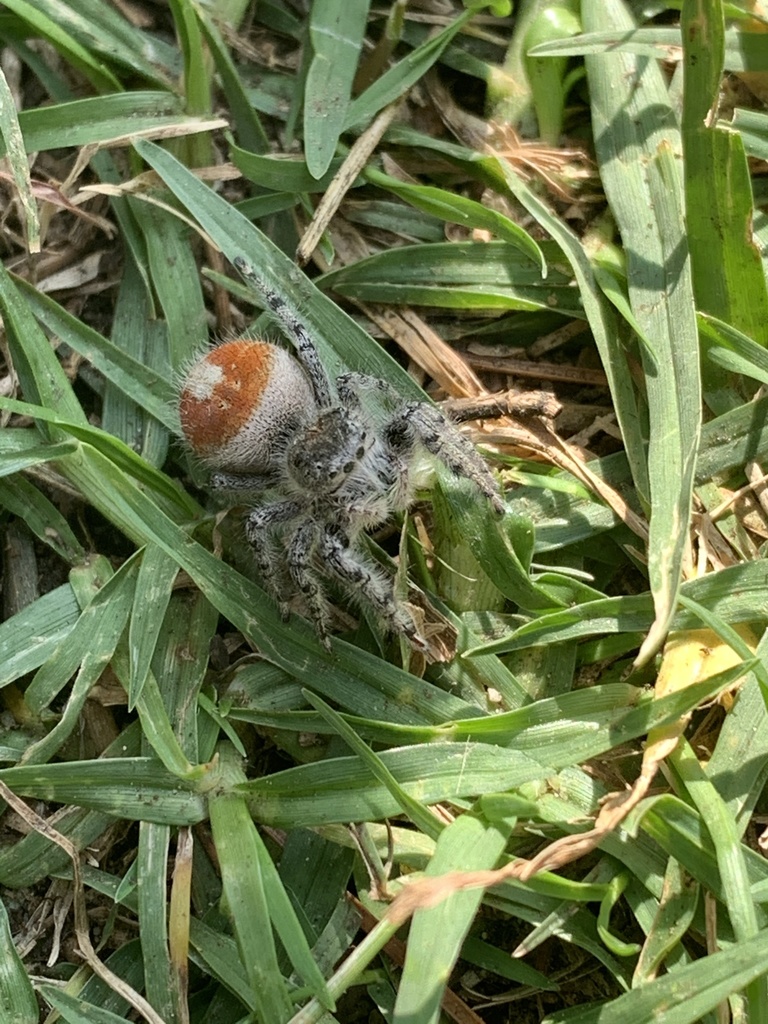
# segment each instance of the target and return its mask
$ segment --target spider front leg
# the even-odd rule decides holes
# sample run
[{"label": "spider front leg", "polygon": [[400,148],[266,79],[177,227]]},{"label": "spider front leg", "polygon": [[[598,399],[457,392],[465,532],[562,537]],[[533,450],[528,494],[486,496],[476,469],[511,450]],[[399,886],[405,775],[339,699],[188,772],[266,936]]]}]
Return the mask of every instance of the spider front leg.
[{"label": "spider front leg", "polygon": [[388,630],[405,635],[413,647],[425,654],[429,653],[429,646],[421,636],[411,615],[399,605],[396,599],[392,582],[383,571],[365,557],[363,553],[352,546],[346,534],[338,525],[326,527],[319,538],[319,550],[327,568],[349,589],[358,594],[381,616]]},{"label": "spider front leg", "polygon": [[367,392],[377,395],[397,410],[383,432],[391,449],[407,463],[416,445],[420,445],[443,462],[455,475],[470,479],[485,495],[499,514],[503,514],[505,509],[497,483],[485,462],[472,445],[457,429],[453,422],[436,407],[426,402],[410,402],[403,404],[401,395],[392,385],[381,379],[355,372],[349,372],[337,378],[336,385],[339,396],[347,407],[360,405],[360,396]]},{"label": "spider front leg", "polygon": [[281,296],[270,288],[254,271],[251,265],[241,256],[234,258],[234,265],[245,280],[253,284],[256,290],[262,294],[268,305],[292,340],[298,357],[309,379],[319,406],[323,408],[329,408],[333,405],[329,380],[321,361],[317,348],[306,327],[288,306]]},{"label": "spider front leg", "polygon": [[421,444],[426,450],[439,459],[457,476],[466,478],[473,482],[488,499],[497,513],[504,514],[505,507],[496,481],[485,462],[472,445],[443,414],[439,409],[425,402],[410,402],[403,406],[387,424],[385,435],[388,443],[396,453],[407,459],[416,443]]}]

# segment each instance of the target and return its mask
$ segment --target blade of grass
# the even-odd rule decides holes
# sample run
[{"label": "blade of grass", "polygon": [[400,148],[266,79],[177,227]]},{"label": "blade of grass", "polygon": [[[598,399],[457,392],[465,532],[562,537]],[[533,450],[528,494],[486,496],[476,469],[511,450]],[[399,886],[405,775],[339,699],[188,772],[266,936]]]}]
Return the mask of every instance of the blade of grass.
[{"label": "blade of grass", "polygon": [[300,274],[291,260],[252,224],[160,147],[138,141],[136,149],[160,175],[171,190],[197,220],[231,262],[238,256],[254,267],[266,285],[277,292],[294,315],[300,315],[310,330],[329,372],[336,373],[344,366],[390,380],[405,397],[419,398],[423,394],[406,372],[350,318]]},{"label": "blade of grass", "polygon": [[139,829],[137,867],[140,884],[137,888],[139,924],[143,960],[146,997],[167,1024],[180,1024],[178,992],[174,984],[174,974],[169,955],[167,929],[167,895],[170,828],[166,825],[142,822]]},{"label": "blade of grass", "polygon": [[[654,347],[655,360],[642,348],[650,421],[648,464],[651,504],[648,569],[655,610],[654,621],[637,657],[638,666],[648,661],[663,642],[675,610],[691,508],[694,473],[701,421],[701,405],[697,327],[683,213],[684,201],[681,177],[674,155],[681,147],[664,80],[656,63],[621,53],[586,58],[596,147],[602,180],[627,253],[629,291],[633,312]],[[587,1],[581,6],[585,30],[611,25],[618,31],[631,31],[635,26],[621,0]]]},{"label": "blade of grass", "polygon": [[122,87],[111,71],[84,46],[62,27],[59,19],[51,17],[42,10],[40,4],[33,4],[25,0],[7,0],[5,6],[30,26],[33,35],[40,35],[45,39],[75,68],[84,75],[97,92],[111,92]]},{"label": "blade of grass", "polygon": [[54,354],[48,341],[4,266],[0,263],[0,305],[14,367],[27,400],[49,408],[68,420],[86,426],[88,421],[75,395],[70,382]]},{"label": "blade of grass", "polygon": [[60,558],[71,565],[81,563],[86,559],[85,551],[68,522],[56,506],[23,475],[17,473],[5,479],[0,494],[0,504],[13,514],[22,519],[39,540],[51,547]]},{"label": "blade of grass", "polygon": [[417,82],[439,58],[449,43],[474,15],[491,4],[489,0],[469,0],[467,9],[440,32],[430,38],[385,72],[357,98],[350,104],[344,123],[345,129],[368,123],[378,112],[401,96]]},{"label": "blade of grass", "polygon": [[339,138],[344,127],[354,79],[364,40],[368,17],[369,0],[360,0],[352,6],[341,0],[317,0],[311,7],[309,21],[309,38],[313,53],[306,77],[304,92],[304,148],[308,168],[313,178],[318,179],[325,174],[335,153]]},{"label": "blade of grass", "polygon": [[4,903],[0,902],[0,1009],[5,1019],[14,1024],[35,1024],[39,1019],[38,1007],[33,988],[23,963],[15,947],[11,933],[10,923]]},{"label": "blade of grass", "polygon": [[[746,865],[742,856],[740,839],[734,821],[725,804],[704,772],[689,745],[683,739],[669,758],[669,762],[683,783],[686,791],[705,821],[714,845],[729,916],[737,941],[746,944],[758,934],[758,916],[752,899]],[[765,977],[752,981],[746,989],[749,1012],[753,1020],[765,1019],[768,999]]]},{"label": "blade of grass", "polygon": [[96,57],[100,57],[110,63],[116,62],[137,73],[142,78],[171,90],[175,87],[180,69],[178,48],[155,32],[148,32],[136,27],[117,8],[88,0],[36,0],[35,7]]},{"label": "blade of grass", "polygon": [[[713,123],[720,95],[724,46],[724,21],[720,0],[686,0],[682,8],[682,30],[685,75],[682,120],[687,227],[690,241],[694,288],[698,310],[716,317],[764,344],[768,343],[768,291],[759,252],[755,244],[744,244],[752,235],[753,201],[750,174],[740,135],[722,130]],[[705,361],[702,368],[706,401],[716,413],[741,403],[739,381]]]},{"label": "blade of grass", "polygon": [[[652,620],[652,607],[650,595],[645,594],[628,597],[606,598],[563,611],[549,613],[521,627],[509,636],[465,652],[465,657],[478,653],[501,653],[532,645],[577,639],[592,635],[645,631]],[[696,601],[728,623],[759,621],[768,616],[768,570],[759,562],[741,563],[684,584],[681,590],[682,595]],[[698,616],[682,608],[673,619],[671,628],[678,630],[694,628],[699,624]]]},{"label": "blade of grass", "polygon": [[[84,999],[72,995],[66,991],[51,984],[44,983],[38,986],[38,990],[52,1008],[60,1013],[61,1019],[70,1024],[125,1024],[126,1018],[124,1014],[120,1015],[89,1002]],[[24,1024],[21,1019],[18,1024]],[[38,1020],[37,1015],[33,1020]]]},{"label": "blade of grass", "polygon": [[170,601],[173,584],[178,572],[178,564],[157,546],[151,545],[144,549],[138,573],[129,630],[130,672],[130,689],[128,695],[128,708],[132,709],[140,697],[150,669],[152,659],[163,624],[164,617]]},{"label": "blade of grass", "polygon": [[220,863],[224,893],[241,956],[255,1001],[258,1015],[263,1024],[281,1024],[291,1016],[292,1008],[285,980],[280,972],[271,924],[259,849],[261,842],[243,798],[229,793],[212,797],[209,808],[212,832]]},{"label": "blade of grass", "polygon": [[[441,1004],[451,972],[483,898],[483,890],[478,889],[450,894],[433,908],[416,910],[411,924],[407,952],[393,1017],[393,1024],[406,1024],[417,1020],[422,1024],[437,1024],[441,1014]],[[429,877],[436,878],[449,872],[489,869],[495,867],[503,852],[514,824],[514,819],[492,825],[473,813],[462,814],[446,828],[438,838],[435,852],[425,873]]]},{"label": "blade of grass", "polygon": [[451,223],[456,223],[468,228],[478,228],[489,231],[498,238],[516,246],[534,262],[539,264],[542,279],[547,277],[547,267],[541,247],[526,231],[504,214],[491,209],[483,204],[448,190],[431,186],[409,184],[384,173],[370,165],[365,171],[364,176],[370,183],[396,195],[417,209]]},{"label": "blade of grass", "polygon": [[24,228],[27,248],[30,253],[40,252],[40,226],[36,203],[33,195],[28,164],[22,135],[12,94],[4,73],[0,68],[0,135],[11,171],[20,206],[21,218]]},{"label": "blade of grass", "polygon": [[[621,52],[631,53],[660,60],[675,59],[681,57],[682,43],[681,30],[676,27],[643,27],[628,30],[614,29],[603,31],[598,30],[583,33],[568,39],[558,40],[538,45],[528,53],[532,56],[577,56]],[[725,31],[724,69],[731,72],[768,72],[768,56],[766,52],[764,33],[757,31],[752,32],[736,28]]]}]

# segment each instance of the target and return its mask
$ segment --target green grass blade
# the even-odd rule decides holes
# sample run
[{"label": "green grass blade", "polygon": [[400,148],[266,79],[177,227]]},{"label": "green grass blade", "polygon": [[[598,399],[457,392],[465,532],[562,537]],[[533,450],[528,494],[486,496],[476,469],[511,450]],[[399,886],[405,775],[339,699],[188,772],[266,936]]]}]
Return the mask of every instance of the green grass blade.
[{"label": "green grass blade", "polygon": [[111,658],[126,622],[132,603],[138,564],[129,560],[110,579],[91,579],[91,587],[99,588],[82,613],[76,625],[56,652],[36,674],[26,690],[26,702],[37,715],[50,705],[78,669],[90,680],[87,689],[94,682]]},{"label": "green grass blade", "polygon": [[488,5],[487,0],[472,0],[471,5],[451,23],[385,72],[357,98],[350,104],[344,123],[344,129],[367,124],[379,111],[402,95],[434,65],[454,37],[477,12]]},{"label": "green grass blade", "polygon": [[0,900],[0,1009],[3,1019],[13,1024],[35,1024],[39,1019],[38,1007],[33,988],[23,963],[14,945],[9,918],[4,904]]},{"label": "green grass blade", "polygon": [[66,419],[78,424],[87,425],[87,419],[75,395],[71,385],[47,339],[35,320],[28,305],[4,267],[0,263],[0,307],[8,337],[9,346],[15,369],[27,400],[36,403],[56,412]]},{"label": "green grass blade", "polygon": [[[685,75],[682,126],[688,235],[690,240],[694,290],[698,309],[722,320],[765,345],[768,341],[768,290],[759,251],[755,245],[744,244],[752,233],[753,201],[749,167],[739,136],[710,123],[719,98],[724,48],[724,25],[720,0],[694,0],[683,5],[682,31]],[[705,361],[702,368],[705,397],[715,412],[740,404],[738,379]]]},{"label": "green grass blade", "polygon": [[[399,813],[401,806],[386,786],[376,781],[356,757],[330,759],[314,764],[300,766],[243,784],[239,789],[247,795],[252,814],[261,822],[279,827],[297,827],[337,822],[378,820]],[[378,757],[409,797],[427,805],[443,800],[457,799],[513,787],[551,775],[551,768],[539,764],[525,754],[484,744],[441,743],[386,750]]]},{"label": "green grass blade", "polygon": [[364,173],[367,180],[381,188],[396,195],[415,208],[442,220],[469,228],[485,230],[491,233],[497,238],[516,246],[534,262],[538,263],[542,278],[547,277],[547,267],[541,247],[527,232],[508,217],[476,201],[442,188],[404,183],[369,166]]},{"label": "green grass blade", "polygon": [[169,89],[174,89],[180,69],[178,48],[154,32],[135,27],[118,9],[95,0],[37,0],[34,6],[95,56],[102,58],[111,64],[115,63],[138,74],[140,78]]},{"label": "green grass blade", "polygon": [[0,771],[0,778],[15,792],[21,795],[103,811],[116,817],[172,825],[191,825],[206,818],[206,801],[179,777],[168,773],[155,759],[110,757],[103,760],[82,760],[70,763],[20,766]]},{"label": "green grass blade", "polygon": [[[84,46],[62,27],[60,19],[51,16],[42,10],[40,4],[33,4],[25,0],[7,0],[5,6],[28,24],[33,34],[39,34],[49,42],[75,68],[82,73],[96,90],[102,92],[111,92],[120,88],[120,84],[111,71]],[[57,7],[65,7],[57,3]]]},{"label": "green grass blade", "polygon": [[169,826],[142,822],[139,832],[137,867],[140,883],[137,888],[139,924],[144,966],[145,991],[147,999],[166,1024],[180,1024],[177,1000],[178,993],[174,985],[174,974],[168,949],[167,894],[168,861],[170,834]]},{"label": "green grass blade", "polygon": [[[737,941],[747,943],[757,934],[759,925],[739,836],[734,821],[725,804],[704,772],[689,745],[683,740],[671,756],[670,763],[682,780],[688,794],[706,823],[714,845],[729,916]],[[764,977],[751,983],[746,990],[751,1019],[759,1020],[765,1017],[768,1010],[768,991]]]},{"label": "green grass blade", "polygon": [[33,253],[40,252],[40,227],[37,207],[32,190],[29,167],[26,155],[24,143],[11,91],[4,73],[0,69],[0,135],[7,157],[21,209],[28,252]]},{"label": "green grass blade", "polygon": [[[568,316],[583,317],[582,302],[572,285],[572,276],[562,269],[551,266],[546,280],[542,279],[540,267],[522,252],[517,239],[514,243],[504,241],[440,243],[405,246],[375,254],[324,276],[322,282],[324,288],[331,288],[340,294],[364,301],[383,301],[464,309],[552,309]],[[558,248],[550,243],[541,243],[541,252],[549,262],[561,257]]]},{"label": "green grass blade", "polygon": [[[479,653],[501,653],[539,644],[571,640],[597,634],[646,631],[652,620],[651,595],[643,594],[630,597],[606,598],[563,611],[549,613],[521,627],[509,636],[465,652],[466,657]],[[759,562],[738,564],[682,585],[681,594],[708,608],[711,612],[730,624],[756,621],[768,616],[768,570]],[[699,627],[698,616],[682,608],[673,619],[672,629],[679,630]]]},{"label": "green grass blade", "polygon": [[138,142],[136,148],[201,225],[231,262],[238,256],[252,265],[267,286],[278,292],[294,314],[301,313],[301,318],[311,330],[325,364],[331,373],[339,372],[342,366],[379,376],[398,387],[405,397],[421,398],[421,392],[407,373],[350,318],[297,271],[293,262],[258,229],[166,152],[150,143]]},{"label": "green grass blade", "polygon": [[[393,1017],[393,1024],[406,1024],[417,1020],[422,1024],[436,1024],[440,1018],[441,1003],[449,977],[468,931],[483,898],[483,889],[452,893],[433,908],[418,910],[414,915],[409,934],[409,944]],[[494,868],[505,847],[514,821],[491,825],[470,812],[457,818],[438,838],[435,852],[425,873],[429,877],[435,878],[454,870],[467,871]]]},{"label": "green grass blade", "polygon": [[210,802],[211,827],[220,863],[225,897],[241,956],[255,1001],[259,1019],[264,1024],[282,1024],[291,1016],[291,1003],[285,981],[279,969],[270,919],[259,850],[260,839],[242,798],[230,794],[213,797]]},{"label": "green grass blade", "polygon": [[98,97],[90,97],[21,112],[18,116],[26,152],[37,152],[60,147],[63,134],[71,147],[98,144],[125,138],[133,133],[144,133],[180,123],[185,120],[177,97],[172,93],[147,91],[126,93],[120,92]]},{"label": "green grass blade", "polygon": [[[637,659],[640,663],[650,658],[663,641],[675,610],[692,501],[693,479],[701,420],[698,336],[683,213],[684,203],[681,177],[674,155],[681,145],[659,66],[624,53],[587,57],[594,130],[601,176],[627,252],[630,299],[635,316],[655,348],[653,361],[642,347],[650,422],[648,461],[651,503],[648,567],[656,617]],[[590,0],[581,7],[585,30],[610,23],[620,32],[635,27],[621,0],[598,4]]]},{"label": "green grass blade", "polygon": [[5,479],[0,494],[0,503],[4,508],[23,520],[28,528],[44,543],[50,546],[63,560],[72,565],[83,562],[85,558],[85,551],[66,519],[55,505],[25,477],[19,473]]},{"label": "green grass blade", "polygon": [[369,0],[360,0],[351,6],[343,0],[317,0],[311,7],[309,22],[309,38],[313,52],[305,81],[304,104],[304,147],[308,168],[313,178],[318,179],[325,174],[335,153],[340,135],[344,127],[355,75],[364,40],[368,20]]},{"label": "green grass blade", "polygon": [[0,649],[4,652],[0,669],[0,687],[6,686],[21,676],[33,671],[49,659],[77,622],[80,611],[71,586],[67,583],[38,598],[35,602],[0,624]]},{"label": "green grass blade", "polygon": [[[263,877],[270,919],[281,941],[293,968],[314,996],[331,1012],[335,1008],[322,974],[314,958],[295,907],[296,892],[292,889],[288,890],[257,830],[255,831],[256,848]],[[304,914],[309,910],[305,902],[301,907]],[[306,870],[306,861],[302,868]]]},{"label": "green grass blade", "polygon": [[150,669],[152,659],[163,624],[164,617],[170,601],[173,584],[178,572],[178,564],[163,551],[151,544],[144,551],[139,569],[129,632],[130,670],[130,688],[128,696],[129,709],[134,707],[140,697]]},{"label": "green grass blade", "polygon": [[[58,1011],[62,1020],[70,1024],[125,1024],[126,1017],[100,1007],[88,1002],[84,999],[71,995],[65,990],[50,984],[41,984],[37,989],[53,1009]],[[37,1021],[38,1017],[32,1019]]]},{"label": "green grass blade", "polygon": [[342,738],[378,782],[383,785],[398,803],[403,813],[407,815],[420,831],[432,838],[437,838],[442,828],[432,812],[421,803],[414,799],[401,787],[392,773],[374,751],[364,743],[347,722],[324,701],[311,693],[305,692],[309,702]]}]

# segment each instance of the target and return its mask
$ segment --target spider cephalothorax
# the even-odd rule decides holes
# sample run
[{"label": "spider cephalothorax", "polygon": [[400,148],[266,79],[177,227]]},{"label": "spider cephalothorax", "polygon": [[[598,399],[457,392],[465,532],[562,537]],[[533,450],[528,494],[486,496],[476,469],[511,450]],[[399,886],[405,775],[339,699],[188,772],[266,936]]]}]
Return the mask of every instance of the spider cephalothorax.
[{"label": "spider cephalothorax", "polygon": [[[405,401],[386,381],[352,372],[330,380],[306,328],[286,307],[281,298],[258,281],[244,260],[235,262],[242,275],[256,284],[295,346],[296,357],[268,342],[242,339],[221,344],[192,366],[182,383],[179,406],[183,433],[195,454],[214,468],[213,487],[260,497],[246,515],[245,530],[265,582],[287,616],[291,599],[300,592],[322,642],[329,648],[330,611],[322,580],[331,576],[372,608],[387,628],[406,636],[414,648],[428,650],[409,609],[396,599],[391,578],[367,555],[359,535],[411,506],[419,479],[416,470],[425,452],[444,463],[455,475],[471,479],[500,514],[504,508],[495,480],[474,447],[438,409],[427,402]],[[388,411],[385,419],[366,410],[364,398],[367,391]]]}]

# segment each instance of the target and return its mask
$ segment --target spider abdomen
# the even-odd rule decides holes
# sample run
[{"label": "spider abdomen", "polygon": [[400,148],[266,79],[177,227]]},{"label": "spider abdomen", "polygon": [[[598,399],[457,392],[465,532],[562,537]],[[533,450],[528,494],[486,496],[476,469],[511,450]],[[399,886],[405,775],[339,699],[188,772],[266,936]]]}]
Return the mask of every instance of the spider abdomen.
[{"label": "spider abdomen", "polygon": [[221,469],[237,472],[259,472],[272,468],[276,453],[305,421],[315,415],[315,401],[310,385],[300,365],[287,351],[273,344],[246,339],[239,339],[224,343],[210,350],[189,369],[182,384],[179,403],[180,421],[185,438],[198,458]]}]

